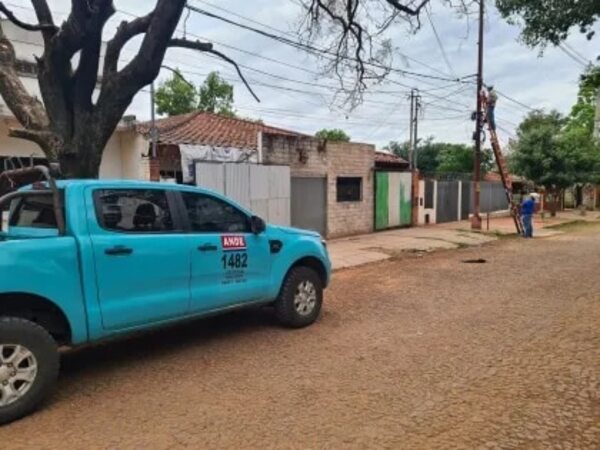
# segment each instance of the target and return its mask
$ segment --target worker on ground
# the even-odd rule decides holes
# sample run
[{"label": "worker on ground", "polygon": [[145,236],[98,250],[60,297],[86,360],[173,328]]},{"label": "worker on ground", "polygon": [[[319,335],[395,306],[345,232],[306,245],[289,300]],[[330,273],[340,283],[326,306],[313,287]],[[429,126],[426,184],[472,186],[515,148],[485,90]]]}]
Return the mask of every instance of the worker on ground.
[{"label": "worker on ground", "polygon": [[490,127],[494,131],[496,131],[495,110],[496,104],[498,99],[498,95],[494,89],[494,86],[487,86],[488,93],[486,97],[486,104],[487,108],[486,115],[487,121]]},{"label": "worker on ground", "polygon": [[521,205],[521,215],[523,223],[524,233],[524,238],[533,238],[533,225],[532,221],[535,210],[535,197],[532,195],[527,195]]}]

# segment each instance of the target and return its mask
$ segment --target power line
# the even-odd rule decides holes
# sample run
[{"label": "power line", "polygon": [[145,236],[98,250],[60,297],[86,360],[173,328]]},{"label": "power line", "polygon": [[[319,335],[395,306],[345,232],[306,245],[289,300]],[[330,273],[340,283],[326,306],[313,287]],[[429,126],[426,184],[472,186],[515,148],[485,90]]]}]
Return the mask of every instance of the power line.
[{"label": "power line", "polygon": [[[271,30],[297,39],[300,35],[283,30],[245,16],[226,8],[214,4],[205,0],[194,0],[196,1],[213,8],[232,15],[239,18]],[[448,74],[443,72],[438,69],[419,60],[396,50],[395,52],[407,60],[413,62],[431,70],[444,76],[448,76]],[[451,71],[453,76],[457,75]]]},{"label": "power line", "polygon": [[583,67],[587,67],[588,63],[584,60],[578,57],[575,53],[568,50],[566,46],[560,45],[558,45],[558,48],[566,55],[571,59],[581,66]]},{"label": "power line", "polygon": [[[325,55],[329,57],[339,58],[359,63],[361,62],[359,59],[337,54],[328,50],[318,48],[312,45],[300,42],[281,36],[276,35],[235,21],[191,5],[187,5],[188,8],[197,13],[229,24],[261,35],[292,47],[321,56]],[[362,64],[373,67],[402,74],[406,76],[412,76],[420,78],[452,82],[461,82],[460,78],[455,79],[420,73],[383,65],[383,64],[366,61]]]},{"label": "power line", "polygon": [[[198,39],[201,39],[213,42],[225,48],[229,49],[287,67],[302,71],[316,76],[323,77],[322,73],[273,58],[267,57],[255,52],[250,51],[192,33],[188,32],[187,34]],[[282,79],[286,78],[279,75],[275,75],[269,72],[261,71],[246,65],[240,64],[240,67],[243,67],[247,70],[261,72],[266,75]],[[405,92],[378,90],[376,91],[370,90],[369,93],[400,94],[405,94]],[[116,11],[128,17],[136,18],[140,17],[132,13],[120,9]],[[445,86],[437,86],[422,90],[422,92],[429,92],[447,88],[446,84]],[[295,82],[305,84],[310,84],[307,82],[303,82],[296,80],[287,79],[287,81]],[[396,83],[409,89],[413,87],[398,82]],[[328,89],[339,89],[339,86],[328,86]],[[453,82],[447,86],[455,86],[456,81],[452,80]],[[393,82],[395,81],[390,79],[389,82]],[[183,31],[178,29],[178,33]]]},{"label": "power line", "polygon": [[591,63],[591,61],[577,50],[570,45],[569,43],[565,42],[564,41],[562,45],[572,52],[572,53],[586,63],[586,65]]},{"label": "power line", "polygon": [[537,109],[523,103],[495,89],[498,94],[508,100],[530,111],[537,111]]},{"label": "power line", "polygon": [[434,23],[430,13],[429,8],[425,8],[428,20],[431,26],[439,48],[442,54],[444,60],[449,70],[452,75],[457,76],[455,71],[451,64],[445,49],[443,45]]}]

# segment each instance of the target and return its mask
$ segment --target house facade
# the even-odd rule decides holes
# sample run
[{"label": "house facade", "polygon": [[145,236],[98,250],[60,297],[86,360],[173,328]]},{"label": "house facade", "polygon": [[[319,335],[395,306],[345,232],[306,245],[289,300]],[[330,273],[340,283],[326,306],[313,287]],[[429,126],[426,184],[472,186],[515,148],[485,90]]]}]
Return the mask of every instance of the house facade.
[{"label": "house facade", "polygon": [[[194,180],[194,162],[212,162],[228,164],[248,162],[266,165],[289,166],[291,178],[291,222],[294,226],[315,230],[328,237],[337,237],[372,232],[374,227],[373,200],[375,150],[372,145],[353,143],[330,142],[292,131],[266,125],[260,122],[225,117],[208,113],[194,112],[189,114],[157,120],[155,124],[158,136],[157,159],[152,165],[150,178],[160,177],[162,181],[195,182],[201,184],[201,180]],[[147,122],[137,125],[139,135],[149,138],[152,124]]]}]

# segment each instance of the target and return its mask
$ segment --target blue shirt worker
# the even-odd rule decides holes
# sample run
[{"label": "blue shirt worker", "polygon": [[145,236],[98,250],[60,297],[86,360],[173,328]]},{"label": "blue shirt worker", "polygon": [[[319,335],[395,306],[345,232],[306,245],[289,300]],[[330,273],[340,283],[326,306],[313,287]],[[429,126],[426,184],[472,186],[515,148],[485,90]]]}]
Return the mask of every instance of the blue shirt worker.
[{"label": "blue shirt worker", "polygon": [[523,223],[524,231],[524,238],[533,238],[533,229],[532,218],[535,211],[535,201],[534,196],[530,195],[526,197],[521,206],[521,214]]}]

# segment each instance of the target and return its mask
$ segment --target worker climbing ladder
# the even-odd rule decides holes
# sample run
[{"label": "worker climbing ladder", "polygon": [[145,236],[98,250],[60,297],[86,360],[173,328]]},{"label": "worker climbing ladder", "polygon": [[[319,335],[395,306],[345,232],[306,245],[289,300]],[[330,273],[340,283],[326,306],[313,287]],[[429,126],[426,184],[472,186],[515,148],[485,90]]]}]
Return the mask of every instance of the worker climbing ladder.
[{"label": "worker climbing ladder", "polygon": [[[506,160],[503,155],[499,141],[496,132],[485,116],[484,121],[487,124],[490,137],[490,140],[501,178],[505,191],[509,206],[518,234],[522,235],[524,229],[520,213],[519,205],[514,200],[512,188],[512,180],[508,169]],[[481,101],[485,102],[485,95]],[[485,106],[481,111],[486,111]]]}]

